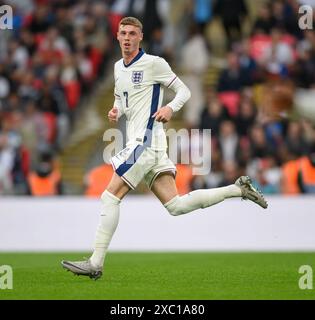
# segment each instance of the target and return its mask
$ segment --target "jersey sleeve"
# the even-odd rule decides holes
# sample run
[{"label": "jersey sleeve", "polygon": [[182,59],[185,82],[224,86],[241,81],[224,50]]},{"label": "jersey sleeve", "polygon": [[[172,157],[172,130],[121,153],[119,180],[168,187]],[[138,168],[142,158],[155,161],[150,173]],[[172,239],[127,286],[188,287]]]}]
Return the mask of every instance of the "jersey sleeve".
[{"label": "jersey sleeve", "polygon": [[176,81],[177,77],[176,75],[172,70],[168,63],[163,58],[157,57],[153,62],[153,80],[161,84],[167,88],[171,86],[174,81]]},{"label": "jersey sleeve", "polygon": [[185,103],[190,97],[191,95],[190,91],[186,85],[180,80],[172,70],[168,63],[162,58],[159,57],[155,59],[153,69],[154,75],[153,77],[156,82],[161,84],[175,92],[176,94],[173,100],[166,104],[175,112],[179,111]]},{"label": "jersey sleeve", "polygon": [[115,100],[114,103],[114,108],[115,106],[118,110],[118,118],[122,115],[123,115],[124,112],[122,104],[121,97],[115,92],[117,92],[115,88],[114,93]]},{"label": "jersey sleeve", "polygon": [[114,98],[115,96],[114,107],[116,107],[118,110],[118,118],[125,113],[123,109],[121,97],[117,89],[116,82],[117,79],[116,74],[116,67],[115,65],[114,72],[115,85],[114,92]]}]

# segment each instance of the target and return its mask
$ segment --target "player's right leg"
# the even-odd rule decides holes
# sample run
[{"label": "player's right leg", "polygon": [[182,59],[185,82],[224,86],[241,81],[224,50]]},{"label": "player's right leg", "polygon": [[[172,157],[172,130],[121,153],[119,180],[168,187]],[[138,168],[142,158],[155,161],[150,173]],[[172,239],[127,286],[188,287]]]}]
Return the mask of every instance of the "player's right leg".
[{"label": "player's right leg", "polygon": [[241,197],[244,199],[248,199],[254,202],[263,208],[267,208],[267,203],[260,192],[254,188],[249,177],[243,176],[238,179],[234,184],[220,188],[206,189],[201,189],[193,191],[180,197],[177,193],[174,176],[168,172],[160,174],[153,183],[151,190],[158,198],[169,212],[170,214],[175,216],[185,214],[200,208],[206,208],[221,202],[226,199],[234,197]]},{"label": "player's right leg", "polygon": [[130,191],[130,188],[115,172],[107,188],[103,193],[101,197],[102,203],[102,209],[99,224],[97,228],[95,240],[94,251],[92,255],[88,260],[82,261],[62,261],[62,266],[66,269],[77,275],[84,275],[96,280],[102,275],[104,261],[107,250],[113,235],[117,227],[119,219],[119,205],[123,197]]}]

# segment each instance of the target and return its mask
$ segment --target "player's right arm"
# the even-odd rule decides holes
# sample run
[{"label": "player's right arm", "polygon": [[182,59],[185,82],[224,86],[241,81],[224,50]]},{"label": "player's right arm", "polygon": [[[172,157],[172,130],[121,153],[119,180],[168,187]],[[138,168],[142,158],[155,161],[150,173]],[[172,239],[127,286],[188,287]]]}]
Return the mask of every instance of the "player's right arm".
[{"label": "player's right arm", "polygon": [[115,99],[114,104],[111,110],[110,110],[108,114],[108,118],[110,122],[117,122],[121,115],[124,113],[120,96],[116,93],[116,89],[115,91]]},{"label": "player's right arm", "polygon": [[110,122],[117,122],[121,115],[124,114],[121,98],[116,87],[117,76],[116,75],[116,66],[115,64],[114,73],[115,84],[114,95],[115,99],[114,104],[111,110],[110,110],[108,114],[108,118]]},{"label": "player's right arm", "polygon": [[108,118],[110,122],[117,122],[119,117],[118,116],[118,108],[114,106],[113,107],[108,113]]}]

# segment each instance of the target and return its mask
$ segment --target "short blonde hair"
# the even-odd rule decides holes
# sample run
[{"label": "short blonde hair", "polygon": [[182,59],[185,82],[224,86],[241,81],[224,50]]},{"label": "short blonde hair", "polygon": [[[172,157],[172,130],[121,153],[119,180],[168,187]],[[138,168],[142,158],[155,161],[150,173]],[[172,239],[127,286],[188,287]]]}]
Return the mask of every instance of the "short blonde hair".
[{"label": "short blonde hair", "polygon": [[139,28],[141,31],[142,33],[143,26],[142,24],[137,18],[133,17],[125,17],[119,22],[119,26],[123,25],[123,26],[127,25],[131,25]]}]

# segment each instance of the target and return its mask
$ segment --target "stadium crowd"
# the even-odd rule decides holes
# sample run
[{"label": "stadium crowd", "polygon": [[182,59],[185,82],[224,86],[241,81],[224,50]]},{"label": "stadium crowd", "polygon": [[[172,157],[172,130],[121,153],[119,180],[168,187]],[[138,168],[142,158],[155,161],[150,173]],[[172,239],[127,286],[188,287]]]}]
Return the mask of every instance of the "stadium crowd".
[{"label": "stadium crowd", "polygon": [[[118,23],[122,16],[134,15],[143,21],[145,48],[148,53],[165,57],[170,64],[182,73],[181,77],[191,90],[192,97],[183,110],[183,122],[187,128],[211,129],[211,172],[205,176],[193,176],[190,166],[178,166],[178,185],[180,194],[200,187],[211,188],[233,183],[240,174],[249,174],[264,193],[296,194],[303,192],[315,192],[315,131],[311,123],[302,119],[283,119],[265,122],[260,119],[261,88],[264,83],[281,79],[290,79],[298,87],[315,89],[315,30],[300,30],[298,9],[305,1],[289,0],[266,1],[259,6],[257,16],[250,15],[247,0],[127,0],[81,1],[63,0],[54,1],[38,0],[28,0],[17,6],[13,1],[5,1],[14,7],[14,27],[12,31],[1,31],[0,50],[0,194],[14,194],[35,193],[30,189],[31,172],[34,168],[40,178],[57,169],[51,154],[60,152],[71,129],[75,113],[83,98],[91,93],[93,85],[104,75],[106,62],[111,54]],[[206,87],[203,80],[215,51],[214,44],[209,38],[209,27],[218,16],[226,36],[224,64],[215,87]],[[57,172],[54,176],[56,183],[54,193],[63,193],[59,186],[60,176]],[[249,30],[244,30],[244,21],[248,21]]]},{"label": "stadium crowd", "polygon": [[[288,80],[298,88],[315,89],[315,29],[302,30],[299,26],[299,7],[304,1],[286,0],[267,1],[259,9],[248,35],[242,35],[240,23],[247,13],[245,1],[238,1],[238,11],[233,11],[236,15],[229,20],[228,29],[222,17],[227,36],[226,66],[220,73],[216,89],[207,91],[204,106],[198,124],[200,129],[212,128],[212,171],[208,176],[192,179],[192,188],[208,188],[221,186],[232,183],[241,174],[247,174],[252,177],[261,190],[267,194],[283,193],[288,194],[315,193],[315,130],[313,125],[305,119],[281,118],[271,121],[264,121],[261,114],[263,88],[265,83],[274,83],[280,80]],[[230,1],[219,1],[221,7],[219,12],[230,12],[228,8]]]},{"label": "stadium crowd", "polygon": [[[91,94],[93,86],[103,75],[107,59],[109,55],[113,36],[109,23],[107,7],[103,2],[73,1],[61,1],[29,0],[21,2],[9,1],[0,4],[10,5],[13,10],[13,30],[1,30],[0,45],[0,194],[23,194],[27,193],[38,194],[37,190],[33,190],[32,185],[38,185],[39,195],[43,184],[38,184],[39,178],[51,176],[61,176],[52,157],[61,150],[71,130],[77,108],[85,97]],[[60,178],[50,189],[50,193],[55,195]]]}]

